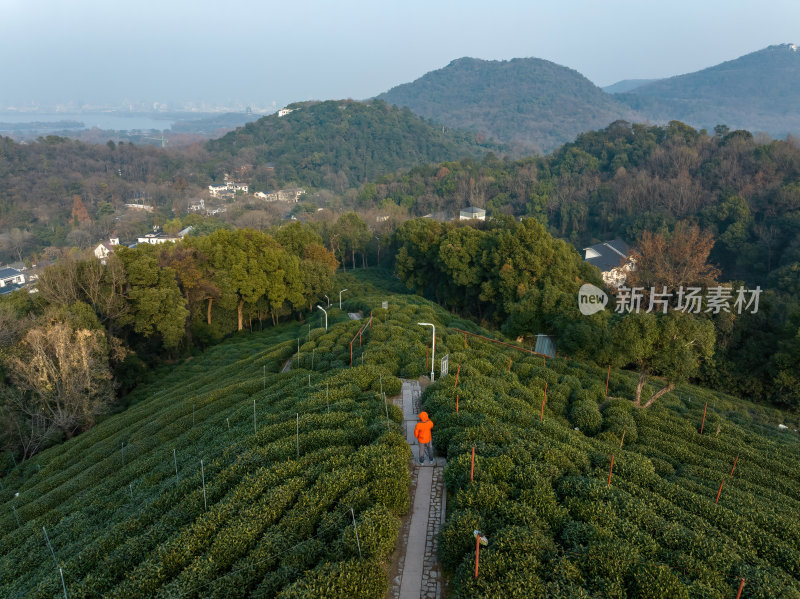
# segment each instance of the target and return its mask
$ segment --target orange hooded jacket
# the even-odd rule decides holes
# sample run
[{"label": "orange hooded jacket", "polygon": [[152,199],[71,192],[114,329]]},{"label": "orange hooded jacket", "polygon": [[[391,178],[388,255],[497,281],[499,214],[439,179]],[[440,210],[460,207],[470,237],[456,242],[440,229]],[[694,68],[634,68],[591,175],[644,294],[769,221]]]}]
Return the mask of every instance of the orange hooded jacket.
[{"label": "orange hooded jacket", "polygon": [[414,431],[414,435],[420,444],[422,444],[431,442],[431,430],[434,426],[432,421],[429,420],[426,412],[422,412],[418,415],[421,421],[416,424]]}]

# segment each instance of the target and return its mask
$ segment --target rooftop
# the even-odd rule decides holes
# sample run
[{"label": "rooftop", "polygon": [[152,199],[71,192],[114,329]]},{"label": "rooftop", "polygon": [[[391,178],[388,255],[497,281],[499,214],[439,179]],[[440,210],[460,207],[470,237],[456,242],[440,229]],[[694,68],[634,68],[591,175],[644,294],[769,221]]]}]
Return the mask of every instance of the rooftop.
[{"label": "rooftop", "polygon": [[611,241],[600,243],[584,248],[584,260],[597,267],[603,272],[607,272],[615,268],[620,266],[623,260],[627,258],[630,251],[630,248],[626,242],[619,238]]}]

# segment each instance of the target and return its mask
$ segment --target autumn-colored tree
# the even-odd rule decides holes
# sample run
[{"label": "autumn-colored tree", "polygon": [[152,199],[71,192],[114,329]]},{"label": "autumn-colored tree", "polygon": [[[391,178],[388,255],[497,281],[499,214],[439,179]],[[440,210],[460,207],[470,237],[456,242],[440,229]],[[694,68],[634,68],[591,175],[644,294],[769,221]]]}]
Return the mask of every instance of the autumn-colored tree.
[{"label": "autumn-colored tree", "polygon": [[71,217],[74,225],[91,224],[91,219],[85,206],[80,196],[76,194],[77,195],[73,195],[73,204]]},{"label": "autumn-colored tree", "polygon": [[669,290],[676,290],[681,286],[710,286],[721,273],[716,267],[708,263],[709,255],[716,241],[709,232],[700,230],[697,225],[679,222],[670,234],[643,232],[637,247],[632,254],[636,266],[630,273],[626,284],[630,287],[644,287],[646,291],[653,287],[660,289],[665,286]]}]

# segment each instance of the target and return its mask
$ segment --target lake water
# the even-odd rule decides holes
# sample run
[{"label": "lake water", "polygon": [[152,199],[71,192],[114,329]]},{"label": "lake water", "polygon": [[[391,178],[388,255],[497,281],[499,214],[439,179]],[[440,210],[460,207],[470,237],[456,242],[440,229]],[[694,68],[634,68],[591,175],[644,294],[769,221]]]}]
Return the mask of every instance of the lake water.
[{"label": "lake water", "polygon": [[[136,130],[168,130],[175,121],[186,120],[201,118],[209,115],[194,113],[179,113],[159,114],[112,112],[88,113],[45,113],[31,112],[21,113],[17,112],[9,113],[0,112],[0,123],[44,123],[64,121],[75,121],[84,123],[86,129],[96,127],[101,129],[125,131]],[[0,132],[5,128],[0,124]],[[46,127],[36,129],[46,131]],[[55,129],[60,129],[56,125]]]}]

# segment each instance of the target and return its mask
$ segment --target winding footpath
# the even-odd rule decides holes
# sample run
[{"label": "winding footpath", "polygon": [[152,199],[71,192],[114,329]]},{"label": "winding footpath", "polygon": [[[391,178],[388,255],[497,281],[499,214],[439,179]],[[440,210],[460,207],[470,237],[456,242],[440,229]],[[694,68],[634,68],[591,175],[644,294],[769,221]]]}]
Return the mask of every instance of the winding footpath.
[{"label": "winding footpath", "polygon": [[442,595],[441,567],[437,555],[438,534],[446,512],[446,496],[443,473],[446,462],[444,458],[437,457],[434,464],[418,465],[419,447],[413,434],[419,412],[422,388],[418,380],[403,380],[401,396],[394,399],[395,404],[402,407],[407,441],[414,457],[411,467],[412,510],[403,524],[393,576],[387,599],[440,599]]}]

